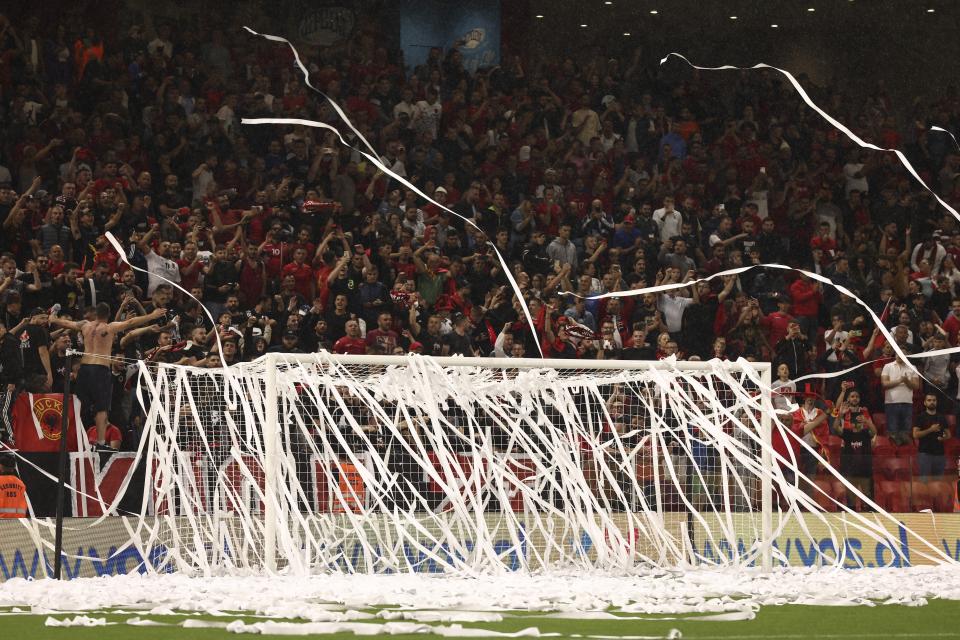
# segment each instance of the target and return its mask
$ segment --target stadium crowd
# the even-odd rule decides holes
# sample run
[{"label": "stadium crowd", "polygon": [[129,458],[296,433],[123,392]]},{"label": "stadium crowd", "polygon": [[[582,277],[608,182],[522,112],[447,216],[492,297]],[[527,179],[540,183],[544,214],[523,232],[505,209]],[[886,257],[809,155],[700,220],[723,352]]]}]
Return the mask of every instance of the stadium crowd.
[{"label": "stadium crowd", "polygon": [[[8,394],[62,388],[68,347],[86,352],[76,385],[97,441],[118,443],[130,429],[131,362],[139,359],[211,367],[255,358],[268,351],[528,357],[625,359],[741,357],[780,364],[778,388],[785,393],[816,394],[817,404],[797,419],[799,431],[823,447],[836,424],[847,458],[870,446],[878,429],[893,448],[920,445],[924,475],[942,476],[956,393],[955,359],[945,354],[914,360],[925,381],[897,359],[867,312],[848,296],[797,271],[763,268],[703,281],[725,269],[776,262],[825,276],[860,296],[884,322],[908,355],[957,345],[960,328],[960,229],[955,218],[910,176],[892,153],[864,152],[812,111],[782,78],[770,72],[700,74],[664,68],[642,55],[526,59],[506,54],[501,65],[468,73],[457,48],[431,50],[428,63],[411,70],[371,32],[361,29],[347,44],[306,54],[312,82],[345,110],[353,126],[346,125],[322,96],[308,89],[287,48],[226,26],[208,29],[132,26],[118,38],[98,33],[94,25],[19,23],[0,18],[0,270],[0,380]],[[861,96],[807,85],[815,99],[866,141],[904,150],[926,183],[960,207],[960,155],[949,136],[929,130],[935,124],[954,131],[960,123],[960,98],[952,91],[934,101],[918,101],[908,120],[895,113],[883,89]],[[240,124],[243,117],[307,118],[337,126],[348,145],[320,127]],[[696,284],[659,293],[595,300],[591,295],[696,280]],[[365,158],[358,132],[378,150],[382,164],[432,197],[430,202]],[[814,373],[831,373],[868,363],[810,389],[791,380]],[[531,332],[504,270],[514,275],[538,330]],[[116,236],[123,258],[104,234]]]}]

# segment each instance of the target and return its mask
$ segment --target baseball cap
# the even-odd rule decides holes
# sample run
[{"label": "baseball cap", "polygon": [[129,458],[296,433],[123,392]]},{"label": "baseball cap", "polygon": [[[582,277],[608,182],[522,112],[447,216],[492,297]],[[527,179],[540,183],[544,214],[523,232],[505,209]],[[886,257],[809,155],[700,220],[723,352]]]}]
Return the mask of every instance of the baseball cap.
[{"label": "baseball cap", "polygon": [[435,193],[441,192],[445,194],[447,193],[447,190],[442,186],[440,186],[435,189]]},{"label": "baseball cap", "polygon": [[299,338],[299,334],[295,331],[291,330],[287,330],[283,333],[282,337],[288,337]]},{"label": "baseball cap", "polygon": [[624,223],[633,223],[635,222],[635,218],[633,214],[628,214],[623,220]]}]

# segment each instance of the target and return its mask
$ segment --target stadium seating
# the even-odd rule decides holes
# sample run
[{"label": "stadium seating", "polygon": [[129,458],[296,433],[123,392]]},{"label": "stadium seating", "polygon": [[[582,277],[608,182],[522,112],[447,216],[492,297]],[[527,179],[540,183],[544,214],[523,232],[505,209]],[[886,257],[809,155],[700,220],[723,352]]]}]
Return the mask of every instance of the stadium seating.
[{"label": "stadium seating", "polygon": [[828,458],[831,465],[838,466],[839,464],[843,441],[839,436],[829,435],[825,444],[828,454]]},{"label": "stadium seating", "polygon": [[871,415],[872,422],[873,421],[879,435],[884,436],[886,435],[886,418],[884,413],[880,412],[873,412]]},{"label": "stadium seating", "polygon": [[834,500],[840,501],[835,492],[832,481],[827,478],[818,477],[815,480],[816,487],[820,490],[814,493],[815,502],[826,511],[832,513],[840,510]]},{"label": "stadium seating", "polygon": [[846,504],[848,497],[848,492],[846,487],[841,480],[834,478],[831,482],[831,494],[836,500],[842,504]]},{"label": "stadium seating", "polygon": [[910,486],[905,483],[897,481],[885,480],[876,480],[875,485],[874,499],[885,511],[900,513],[908,511],[909,505],[909,497],[906,493]]},{"label": "stadium seating", "polygon": [[958,457],[960,457],[960,439],[953,437],[945,442],[945,469],[950,475],[955,476],[958,468]]},{"label": "stadium seating", "polygon": [[893,457],[895,454],[895,446],[891,441],[887,435],[878,435],[872,447],[872,451],[875,459],[882,457]]},{"label": "stadium seating", "polygon": [[911,441],[910,442],[896,446],[896,456],[902,458],[916,458],[917,446],[915,442]]},{"label": "stadium seating", "polygon": [[954,483],[949,480],[944,479],[929,482],[929,487],[931,506],[935,512],[942,513],[949,513],[953,511],[954,495]]},{"label": "stadium seating", "polygon": [[910,483],[910,511],[933,510],[933,505],[931,495],[931,488],[928,484],[918,480],[916,480]]},{"label": "stadium seating", "polygon": [[897,457],[883,457],[874,459],[873,466],[875,477],[881,477],[886,480],[895,480],[908,481],[912,474],[912,465],[910,459]]}]

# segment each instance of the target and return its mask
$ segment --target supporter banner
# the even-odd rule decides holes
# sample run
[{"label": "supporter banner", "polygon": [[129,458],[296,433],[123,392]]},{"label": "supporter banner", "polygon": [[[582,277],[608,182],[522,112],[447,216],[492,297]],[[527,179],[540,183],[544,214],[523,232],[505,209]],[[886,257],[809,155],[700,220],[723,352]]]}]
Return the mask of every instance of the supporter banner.
[{"label": "supporter banner", "polygon": [[[15,446],[22,452],[59,452],[63,410],[63,395],[51,393],[43,394],[21,393],[15,400],[12,410],[12,416]],[[81,442],[76,428],[79,420],[80,406],[79,400],[74,395],[68,428],[68,450],[77,451],[81,449]]]},{"label": "supporter banner", "polygon": [[[899,523],[884,525],[891,533],[892,546],[854,533],[843,535],[850,518],[827,513],[825,522],[817,522],[814,517],[807,518],[808,536],[794,520],[777,537],[776,547],[782,555],[781,563],[800,567],[830,564],[838,549],[845,549],[847,555],[846,568],[930,564],[916,552],[925,545],[920,538],[944,551],[950,557],[960,561],[960,514],[896,514]],[[132,546],[126,547],[129,537],[128,530],[137,530],[137,519],[127,517],[109,517],[97,523],[95,519],[69,518],[65,520],[64,566],[66,578],[90,577],[147,571],[148,565],[164,572],[166,548],[157,544],[148,551],[146,559]],[[52,575],[53,520],[30,523],[9,520],[0,522],[0,579],[42,577]],[[521,555],[530,558],[535,552],[549,559],[548,550],[551,545],[562,544],[584,554],[594,553],[594,541],[586,531],[558,530],[553,540],[521,534],[518,543],[506,530],[493,547],[507,559]],[[348,539],[340,542],[339,570],[364,571],[366,561],[378,562],[376,557],[370,558],[361,547]],[[692,549],[706,563],[722,554],[731,554],[731,545],[726,540],[712,545],[694,530]],[[441,564],[413,545],[405,545],[406,559],[416,571],[428,573],[442,570]],[[663,524],[680,535],[686,517],[682,514],[665,514]],[[331,515],[314,524],[319,527],[336,527],[347,515]],[[743,530],[751,530],[759,516],[743,513]],[[148,528],[160,522],[173,522],[177,519],[159,519],[146,517]],[[753,540],[737,539],[736,547],[749,548]],[[38,548],[31,527],[46,543]],[[462,548],[472,549],[472,540],[461,540]],[[382,518],[373,517],[369,526],[380,526]],[[614,532],[593,533],[609,538]],[[436,525],[424,519],[422,523],[431,528]],[[835,543],[829,532],[832,528],[837,538]],[[906,529],[914,531],[919,537],[908,535]],[[487,519],[499,519],[494,514]]]},{"label": "supporter banner", "polygon": [[501,11],[499,0],[466,0],[462,2],[452,3],[441,0],[409,0],[404,4],[400,19],[400,39],[406,65],[411,69],[425,62],[432,47],[438,47],[446,51],[456,43],[463,57],[464,68],[471,73],[482,67],[490,67],[500,63]]}]

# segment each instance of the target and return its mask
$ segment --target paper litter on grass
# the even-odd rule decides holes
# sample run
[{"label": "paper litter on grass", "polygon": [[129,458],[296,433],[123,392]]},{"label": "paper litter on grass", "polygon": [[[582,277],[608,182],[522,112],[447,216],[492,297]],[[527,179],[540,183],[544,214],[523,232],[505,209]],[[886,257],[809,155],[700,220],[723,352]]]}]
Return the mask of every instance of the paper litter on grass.
[{"label": "paper litter on grass", "polygon": [[[786,604],[870,606],[897,604],[921,606],[933,598],[960,600],[960,573],[950,566],[850,571],[831,569],[777,569],[768,574],[754,568],[706,569],[621,576],[590,573],[521,574],[483,575],[471,578],[402,574],[378,576],[360,575],[334,575],[310,577],[266,576],[195,578],[174,574],[154,576],[134,575],[66,581],[13,579],[0,584],[0,607],[29,608],[32,613],[77,615],[47,624],[93,625],[100,621],[81,614],[126,607],[132,613],[204,615],[223,618],[235,615],[264,617],[269,625],[289,621],[330,625],[369,624],[385,633],[399,624],[427,625],[433,633],[454,633],[444,628],[461,622],[484,623],[519,615],[590,619],[638,616],[629,614],[681,616],[672,619],[694,620],[711,613],[714,619],[750,619],[759,607]],[[254,628],[257,623],[229,622]]]},{"label": "paper litter on grass", "polygon": [[79,615],[72,618],[59,619],[52,617],[48,617],[44,623],[46,627],[95,627],[111,625],[117,623],[109,622],[104,618],[94,618],[83,615]]}]

